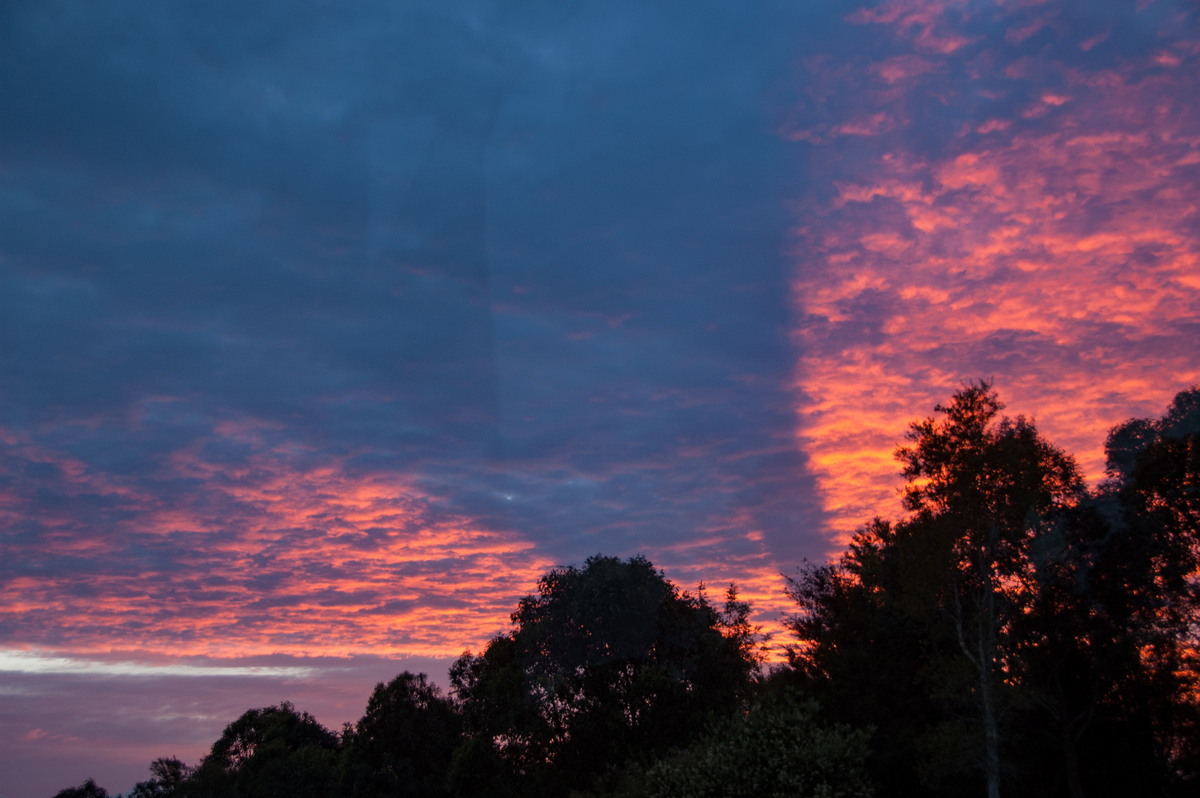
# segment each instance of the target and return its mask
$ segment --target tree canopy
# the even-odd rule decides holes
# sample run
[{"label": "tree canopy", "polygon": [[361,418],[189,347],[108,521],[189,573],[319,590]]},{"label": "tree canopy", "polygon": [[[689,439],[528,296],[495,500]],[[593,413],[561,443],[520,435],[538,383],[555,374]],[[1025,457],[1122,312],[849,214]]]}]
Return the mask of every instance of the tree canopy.
[{"label": "tree canopy", "polygon": [[860,529],[838,562],[806,566],[788,587],[801,612],[789,621],[800,642],[791,655],[798,677],[824,701],[830,717],[878,727],[871,763],[876,781],[894,795],[1001,795],[1002,789],[1024,795],[1172,794],[1195,782],[1197,575],[1196,450],[1200,400],[1195,390],[1181,393],[1161,420],[1133,420],[1114,429],[1109,438],[1110,481],[1095,492],[1085,490],[1072,459],[1043,439],[1030,419],[1001,417],[1002,404],[989,382],[966,386],[930,417],[911,424],[906,444],[896,452],[906,481],[903,493],[906,517],[893,521],[876,519]]},{"label": "tree canopy", "polygon": [[343,736],[344,754],[342,786],[347,796],[417,796],[433,798],[444,793],[444,779],[460,735],[460,721],[454,706],[426,676],[405,671],[388,683],[378,683],[368,701],[365,715]]},{"label": "tree canopy", "polygon": [[527,789],[555,791],[566,781],[582,787],[625,763],[689,740],[701,732],[708,718],[730,711],[745,694],[757,662],[741,628],[725,633],[721,614],[702,596],[680,591],[642,556],[624,560],[596,555],[581,567],[554,568],[539,581],[538,592],[522,599],[512,617],[513,631],[494,639],[480,655],[463,655],[450,674],[471,733],[529,783]]},{"label": "tree canopy", "polygon": [[287,701],[279,705],[249,710],[228,726],[182,788],[183,794],[192,798],[273,798],[284,795],[306,798],[330,795],[335,786],[336,756],[340,744],[338,737],[321,725],[308,712],[299,712]]}]

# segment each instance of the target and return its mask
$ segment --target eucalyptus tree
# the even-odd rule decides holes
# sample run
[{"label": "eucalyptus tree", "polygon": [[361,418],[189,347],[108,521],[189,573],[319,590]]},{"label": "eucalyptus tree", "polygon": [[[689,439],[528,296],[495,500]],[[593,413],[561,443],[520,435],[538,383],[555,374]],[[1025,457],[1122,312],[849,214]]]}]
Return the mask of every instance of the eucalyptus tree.
[{"label": "eucalyptus tree", "polygon": [[851,722],[879,724],[884,746],[893,746],[886,765],[900,771],[901,790],[917,794],[919,782],[964,782],[954,774],[977,760],[980,782],[989,798],[1000,796],[1007,738],[1006,711],[1013,702],[1014,686],[1008,676],[1024,642],[1015,637],[1016,623],[1032,606],[1037,578],[1037,542],[1059,514],[1079,503],[1084,489],[1073,459],[1044,440],[1029,419],[1001,417],[1003,406],[989,381],[966,386],[931,416],[910,425],[906,444],[896,451],[904,475],[903,504],[909,515],[895,523],[877,519],[861,529],[838,564],[808,567],[788,588],[802,611],[790,622],[801,641],[792,661],[803,672],[822,682],[837,706],[852,708]]}]

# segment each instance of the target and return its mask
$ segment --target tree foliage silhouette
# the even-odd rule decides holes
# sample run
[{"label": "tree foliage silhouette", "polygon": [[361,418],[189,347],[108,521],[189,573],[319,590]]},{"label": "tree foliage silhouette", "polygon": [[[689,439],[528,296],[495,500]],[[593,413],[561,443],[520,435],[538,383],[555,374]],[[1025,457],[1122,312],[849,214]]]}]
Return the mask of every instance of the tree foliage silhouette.
[{"label": "tree foliage silhouette", "polygon": [[866,798],[873,794],[864,766],[870,732],[818,721],[816,704],[786,693],[766,696],[747,711],[726,716],[697,742],[651,767],[645,778],[648,798],[766,798],[817,795],[827,798]]},{"label": "tree foliage silhouette", "polygon": [[108,798],[109,794],[105,789],[97,785],[93,779],[89,778],[79,786],[62,789],[53,798]]},{"label": "tree foliage silhouette", "polygon": [[180,793],[194,771],[183,762],[176,757],[164,757],[153,760],[150,765],[151,779],[137,783],[127,798],[170,798]]},{"label": "tree foliage silhouette", "polygon": [[386,684],[377,684],[368,702],[365,714],[344,736],[343,772],[342,785],[346,796],[426,796],[434,798],[445,793],[445,777],[460,736],[460,721],[453,705],[425,675],[405,671]]},{"label": "tree foliage silhouette", "polygon": [[197,798],[271,798],[282,795],[310,798],[332,794],[336,786],[338,738],[306,712],[297,712],[292,704],[284,702],[276,706],[249,710],[226,727],[186,784],[183,794]]},{"label": "tree foliage silhouette", "polygon": [[890,794],[998,795],[1004,783],[1024,795],[1170,794],[1196,778],[1195,650],[1197,549],[1197,430],[1200,426],[1200,395],[1184,391],[1161,420],[1135,420],[1114,429],[1108,441],[1111,480],[1093,495],[1084,490],[1072,460],[1040,437],[1032,421],[1000,418],[1001,405],[989,382],[965,387],[931,417],[914,424],[897,455],[903,465],[906,518],[893,522],[877,519],[859,530],[838,563],[807,566],[788,586],[801,611],[790,622],[800,641],[791,658],[803,682],[822,696],[834,717],[879,727],[871,766]]},{"label": "tree foliage silhouette", "polygon": [[696,736],[710,716],[730,711],[745,694],[756,663],[745,640],[722,633],[721,615],[701,596],[688,595],[674,586],[642,556],[624,560],[594,555],[581,567],[554,568],[539,581],[538,592],[522,599],[512,617],[514,631],[494,639],[480,656],[463,655],[450,674],[471,732],[526,780],[526,790],[558,795],[568,786],[586,786],[605,773]]}]

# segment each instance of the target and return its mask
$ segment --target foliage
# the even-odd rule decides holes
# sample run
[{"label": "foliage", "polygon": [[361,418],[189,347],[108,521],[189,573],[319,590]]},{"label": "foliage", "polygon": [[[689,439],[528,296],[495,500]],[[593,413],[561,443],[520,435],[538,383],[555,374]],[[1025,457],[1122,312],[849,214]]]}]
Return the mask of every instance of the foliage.
[{"label": "foliage", "polygon": [[[766,656],[771,635],[763,632],[761,625],[753,624],[750,620],[752,609],[750,602],[740,599],[738,586],[732,582],[726,588],[724,604],[718,618],[718,625],[723,635],[736,644],[742,661],[747,663],[755,673],[761,668]],[[703,598],[703,582],[700,586],[700,593]]]},{"label": "foliage", "polygon": [[137,783],[127,798],[169,798],[178,794],[192,774],[192,769],[176,757],[156,758],[150,765],[151,779]]},{"label": "foliage", "polygon": [[[1053,515],[1077,503],[1082,487],[1072,459],[1044,441],[1030,420],[1000,418],[1001,404],[990,383],[984,382],[959,390],[949,404],[935,407],[937,415],[911,424],[906,445],[897,451],[907,483],[903,501],[911,516],[895,524],[877,519],[859,531],[839,564],[806,569],[788,588],[802,610],[790,623],[802,642],[793,659],[802,670],[828,681],[829,696],[853,723],[872,723],[897,744],[894,754],[879,765],[908,774],[900,780],[913,790],[920,781],[928,787],[949,779],[961,784],[976,759],[991,795],[998,795],[1005,714],[1013,699],[1005,675],[1017,644],[1011,636],[1015,621],[1027,611],[1035,568],[1032,545]],[[976,739],[977,754],[955,742]],[[880,660],[889,663],[885,673],[878,674]]]},{"label": "foliage", "polygon": [[55,794],[54,798],[108,798],[108,792],[103,788],[98,786],[93,779],[89,778],[79,786],[64,789]]},{"label": "foliage", "polygon": [[425,674],[415,674],[405,671],[386,684],[377,684],[368,702],[365,714],[344,737],[342,789],[347,796],[437,796],[445,793],[445,778],[460,735],[460,722],[454,707],[437,686],[430,683]]},{"label": "foliage", "polygon": [[789,621],[800,642],[791,655],[797,678],[821,696],[832,717],[879,728],[870,764],[881,785],[892,795],[999,793],[1003,783],[1025,795],[1169,794],[1196,780],[1198,718],[1194,701],[1198,550],[1200,392],[1183,392],[1161,420],[1135,420],[1115,429],[1109,439],[1110,481],[1093,495],[1084,491],[1071,458],[1041,439],[1030,420],[1000,418],[1001,403],[987,382],[966,387],[930,418],[911,425],[907,445],[897,452],[907,481],[904,496],[908,517],[892,522],[877,519],[859,530],[839,562],[806,566],[788,586],[801,611]]},{"label": "foliage", "polygon": [[[802,611],[788,621],[801,644],[790,653],[794,679],[819,698],[831,716],[857,727],[874,727],[876,744],[867,762],[874,780],[895,795],[924,795],[935,775],[928,763],[935,758],[945,770],[945,746],[930,746],[930,741],[948,715],[935,697],[949,678],[961,683],[961,674],[949,672],[948,663],[955,662],[953,641],[936,615],[928,613],[928,591],[911,570],[911,561],[923,559],[907,545],[896,544],[897,529],[893,524],[877,519],[859,531],[838,564],[808,565],[789,582],[788,591]],[[922,538],[907,536],[905,541],[920,542]],[[961,781],[971,781],[960,772],[955,775]]]},{"label": "foliage", "polygon": [[746,640],[722,633],[722,616],[701,596],[692,596],[677,589],[642,556],[625,560],[595,555],[581,567],[554,568],[540,580],[537,593],[523,598],[512,616],[514,631],[494,639],[480,656],[463,655],[450,674],[470,732],[478,740],[491,740],[495,751],[530,790],[556,795],[572,787],[582,787],[627,763],[695,737],[708,717],[730,711],[744,697],[757,663]]},{"label": "foliage", "polygon": [[729,716],[698,742],[649,769],[646,778],[646,794],[651,798],[785,798],[815,796],[822,798],[867,798],[872,792],[864,766],[870,733],[840,724],[826,724],[817,720],[816,704],[789,695],[766,700],[745,713]]},{"label": "foliage", "polygon": [[183,792],[190,798],[273,798],[278,795],[295,798],[317,798],[334,794],[339,739],[306,712],[297,712],[291,703],[284,702],[277,706],[249,710],[228,726],[188,781]]},{"label": "foliage", "polygon": [[[1197,618],[1196,574],[1198,565],[1197,499],[1200,471],[1195,453],[1200,436],[1200,390],[1181,392],[1161,419],[1133,419],[1113,429],[1107,440],[1109,480],[1090,499],[1063,516],[1056,528],[1043,536],[1034,602],[1015,626],[1014,635],[1024,643],[1013,670],[1030,702],[1019,721],[1038,731],[1018,752],[1028,781],[1059,782],[1069,795],[1188,794],[1198,781],[1197,667],[1193,657]],[[1046,757],[1047,742],[1060,756]]]}]

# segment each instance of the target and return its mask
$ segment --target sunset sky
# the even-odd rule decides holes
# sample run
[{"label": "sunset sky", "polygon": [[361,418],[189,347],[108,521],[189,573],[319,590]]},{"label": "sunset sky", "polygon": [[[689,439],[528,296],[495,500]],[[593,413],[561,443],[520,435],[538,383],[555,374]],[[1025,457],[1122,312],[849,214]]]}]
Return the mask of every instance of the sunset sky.
[{"label": "sunset sky", "polygon": [[1159,415],[1176,392],[1200,381],[1200,16],[1191,1],[946,0],[709,2],[480,1],[160,3],[11,0],[0,6],[0,798],[44,798],[91,775],[112,792],[128,790],[158,755],[195,761],[242,710],[290,700],[334,729],[361,716],[373,683],[409,668],[443,683],[450,660],[506,628],[508,614],[546,569],[597,554],[646,555],[682,588],[738,582],[770,628],[788,608],[781,575],[836,553],[850,531],[875,514],[898,514],[895,450],[907,424],[969,380],[992,377],[1011,414],[1027,414],[1097,482],[1107,428],[1130,417]]}]

